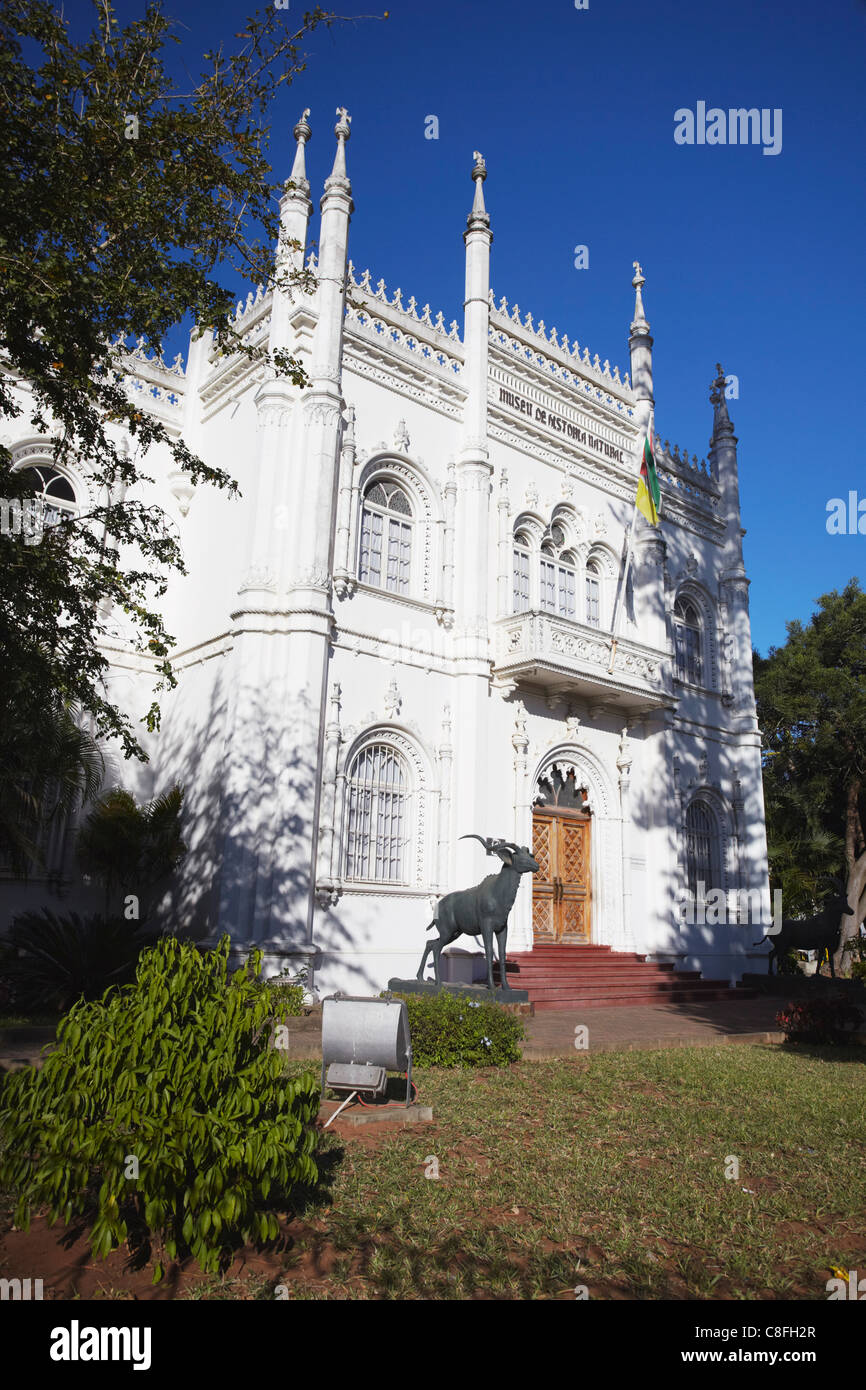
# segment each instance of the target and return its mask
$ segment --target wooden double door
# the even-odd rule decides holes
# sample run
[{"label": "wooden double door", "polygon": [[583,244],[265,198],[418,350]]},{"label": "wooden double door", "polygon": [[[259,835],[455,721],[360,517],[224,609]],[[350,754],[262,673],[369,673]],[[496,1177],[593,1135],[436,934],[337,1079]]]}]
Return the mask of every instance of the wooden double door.
[{"label": "wooden double door", "polygon": [[533,875],[533,925],[534,941],[539,944],[579,944],[590,942],[591,912],[590,852],[591,817],[586,813],[536,808],[533,813],[533,854],[539,865],[539,871]]}]

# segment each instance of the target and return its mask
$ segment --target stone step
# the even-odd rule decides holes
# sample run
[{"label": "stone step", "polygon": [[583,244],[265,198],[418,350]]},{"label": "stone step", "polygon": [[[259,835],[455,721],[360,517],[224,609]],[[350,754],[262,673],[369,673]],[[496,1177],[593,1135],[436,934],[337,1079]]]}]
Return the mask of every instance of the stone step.
[{"label": "stone step", "polygon": [[726,987],[707,991],[687,990],[673,990],[668,994],[662,995],[640,992],[625,994],[619,991],[610,995],[587,996],[576,993],[554,999],[532,999],[536,1013],[543,1011],[641,1006],[639,1005],[657,1006],[661,1004],[692,1004],[712,1002],[732,1002],[756,997],[755,992],[748,990],[740,991]]},{"label": "stone step", "polygon": [[636,964],[632,965],[614,966],[609,963],[601,963],[559,968],[540,964],[534,967],[522,967],[516,970],[507,965],[506,972],[509,981],[519,981],[562,978],[571,979],[591,979],[611,977],[616,979],[641,978],[699,978],[699,971],[675,971],[673,966]]},{"label": "stone step", "polygon": [[[673,962],[650,961],[636,952],[615,952],[608,946],[589,944],[565,946],[556,943],[536,946],[532,952],[511,953],[506,962],[506,980],[511,987],[525,989],[536,1010],[626,1006],[638,1004],[687,1003],[754,998],[754,990],[730,986],[726,980],[703,980],[697,970],[676,970]],[[494,978],[500,979],[497,965]]]},{"label": "stone step", "polygon": [[562,993],[584,993],[589,996],[601,993],[641,991],[664,996],[678,990],[687,989],[703,992],[708,989],[732,989],[726,980],[703,981],[699,978],[680,981],[675,978],[667,981],[631,979],[626,981],[611,979],[597,981],[578,980],[555,980],[533,985],[530,991],[532,999]]}]

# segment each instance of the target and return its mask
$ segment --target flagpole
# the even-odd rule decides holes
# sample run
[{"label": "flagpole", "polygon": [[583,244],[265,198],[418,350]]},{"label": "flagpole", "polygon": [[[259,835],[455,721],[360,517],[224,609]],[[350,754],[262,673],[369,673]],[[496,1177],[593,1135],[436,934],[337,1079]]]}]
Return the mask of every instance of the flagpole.
[{"label": "flagpole", "polygon": [[622,611],[624,606],[632,553],[632,546],[637,514],[637,506],[634,505],[631,522],[628,530],[626,542],[626,551],[623,574],[620,591],[617,600],[613,617],[610,659],[608,669],[608,675],[613,672],[615,658],[618,642],[618,632]]},{"label": "flagpole", "polygon": [[[619,637],[619,626],[626,598],[628,578],[631,565],[633,546],[633,540],[638,510],[636,498],[626,541],[626,551],[622,581],[613,616],[611,632],[611,647],[608,674],[613,672]],[[647,442],[653,439],[654,431],[654,412],[651,411],[647,424],[644,438]],[[644,443],[639,445],[639,460],[643,460]],[[639,463],[638,484],[640,483],[641,467]]]}]

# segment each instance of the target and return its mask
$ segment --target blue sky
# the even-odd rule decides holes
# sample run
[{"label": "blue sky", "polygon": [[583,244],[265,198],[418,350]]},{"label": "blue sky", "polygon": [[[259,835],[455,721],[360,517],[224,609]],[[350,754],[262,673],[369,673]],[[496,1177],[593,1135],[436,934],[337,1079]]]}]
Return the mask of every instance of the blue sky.
[{"label": "blue sky", "polygon": [[[305,106],[312,108],[308,168],[316,207],[333,157],[335,108],[345,104],[353,118],[348,156],[355,206],[349,249],[356,266],[462,323],[463,232],[470,203],[472,150],[482,150],[489,172],[485,193],[493,230],[493,290],[626,370],[633,259],[644,266],[645,304],[653,335],[657,432],[703,458],[712,422],[707,390],[717,361],[739,379],[739,398],[728,403],[740,443],[740,482],[755,645],[762,651],[785,640],[785,621],[809,618],[818,596],[866,572],[866,535],[828,535],[826,506],[831,497],[866,496],[858,416],[864,367],[858,330],[863,317],[866,210],[862,76],[866,63],[866,0],[729,1],[720,7],[688,0],[593,0],[581,11],[570,1],[388,0],[389,18],[361,19],[312,34],[304,46],[309,66],[273,106],[271,155],[276,177],[288,177],[293,153],[292,127]],[[707,107],[782,109],[782,152],[766,156],[760,145],[676,145],[674,112],[704,101]],[[165,11],[180,21],[184,58],[193,73],[205,48],[233,41],[254,0],[166,0]],[[285,22],[297,28],[304,5],[291,0]],[[589,247],[589,268],[574,269],[576,245]],[[425,139],[425,117],[439,118],[439,140]],[[140,4],[121,0],[121,21],[140,13]],[[75,1],[75,25],[89,17],[89,5]],[[357,14],[384,14],[361,0]]]}]

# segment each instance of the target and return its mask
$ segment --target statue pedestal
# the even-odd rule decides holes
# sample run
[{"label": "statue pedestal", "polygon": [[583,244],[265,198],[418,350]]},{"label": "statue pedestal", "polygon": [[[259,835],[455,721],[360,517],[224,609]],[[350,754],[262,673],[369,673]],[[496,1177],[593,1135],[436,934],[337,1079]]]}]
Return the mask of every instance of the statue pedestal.
[{"label": "statue pedestal", "polygon": [[518,1012],[533,1012],[533,1007],[529,1002],[528,990],[513,990],[507,986],[491,991],[486,985],[478,984],[443,983],[439,985],[432,981],[406,980],[391,978],[388,983],[388,989],[393,993],[436,995],[440,993],[447,993],[478,1002],[493,1002],[508,1006],[522,1006]]}]

